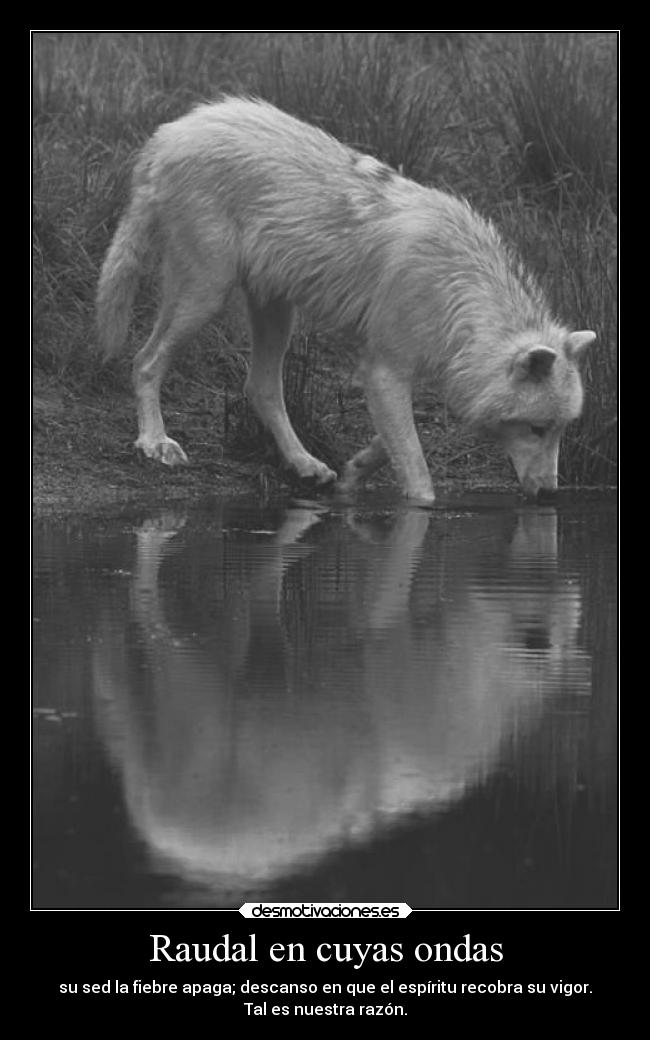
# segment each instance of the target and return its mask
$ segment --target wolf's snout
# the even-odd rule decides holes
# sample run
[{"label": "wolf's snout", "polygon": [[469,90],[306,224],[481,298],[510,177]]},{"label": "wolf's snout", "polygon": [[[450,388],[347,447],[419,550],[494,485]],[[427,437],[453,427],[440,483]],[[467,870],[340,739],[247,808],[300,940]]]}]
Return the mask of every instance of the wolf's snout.
[{"label": "wolf's snout", "polygon": [[544,502],[551,501],[556,498],[557,492],[557,485],[551,487],[544,487],[540,488],[537,494],[537,500]]}]

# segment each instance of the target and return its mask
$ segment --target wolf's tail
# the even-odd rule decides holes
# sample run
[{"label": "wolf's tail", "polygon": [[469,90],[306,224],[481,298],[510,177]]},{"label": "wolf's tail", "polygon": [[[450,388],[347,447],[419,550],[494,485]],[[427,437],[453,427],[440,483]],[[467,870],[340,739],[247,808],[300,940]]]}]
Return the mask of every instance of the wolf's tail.
[{"label": "wolf's tail", "polygon": [[132,307],[143,267],[152,248],[155,217],[150,191],[145,183],[135,184],[134,193],[129,207],[119,224],[101,270],[96,303],[100,351],[106,359],[114,356],[124,348],[126,342]]}]

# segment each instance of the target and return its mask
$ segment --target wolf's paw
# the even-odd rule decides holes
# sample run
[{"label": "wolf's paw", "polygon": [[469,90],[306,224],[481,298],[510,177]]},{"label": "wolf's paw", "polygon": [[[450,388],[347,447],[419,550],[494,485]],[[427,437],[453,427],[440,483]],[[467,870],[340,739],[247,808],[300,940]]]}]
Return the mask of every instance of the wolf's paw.
[{"label": "wolf's paw", "polygon": [[146,457],[153,459],[171,467],[179,465],[186,465],[189,461],[187,455],[177,442],[168,437],[164,437],[156,441],[151,441],[140,437],[135,443],[136,448],[143,452]]},{"label": "wolf's paw", "polygon": [[362,469],[354,464],[353,460],[349,460],[344,467],[341,476],[338,480],[336,486],[336,491],[338,495],[352,495],[361,488],[364,482]]},{"label": "wolf's paw", "polygon": [[305,456],[291,462],[292,468],[301,481],[309,482],[317,486],[329,484],[337,480],[337,474],[324,463],[310,455]]}]

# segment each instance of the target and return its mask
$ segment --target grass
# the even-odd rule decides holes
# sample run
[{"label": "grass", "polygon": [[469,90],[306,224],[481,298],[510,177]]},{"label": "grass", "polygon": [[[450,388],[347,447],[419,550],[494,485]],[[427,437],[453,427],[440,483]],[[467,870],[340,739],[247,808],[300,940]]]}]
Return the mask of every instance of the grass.
[{"label": "grass", "polygon": [[[617,153],[616,34],[591,32],[54,32],[33,33],[33,272],[34,364],[37,372],[80,394],[115,395],[129,388],[128,358],[100,370],[94,358],[94,298],[100,264],[125,201],[133,152],[161,122],[178,117],[194,103],[230,90],[260,95],[387,162],[413,178],[466,195],[481,212],[493,217],[539,275],[559,316],[572,326],[594,328],[599,339],[585,366],[586,404],[582,419],[572,427],[563,444],[561,471],[565,483],[614,484],[617,471],[617,272],[616,261]],[[286,371],[288,407],[302,437],[332,465],[350,444],[358,447],[362,409],[351,383],[352,356],[346,352],[344,380],[332,362],[341,345],[302,324]],[[236,314],[198,337],[177,376],[220,391],[226,442],[263,454],[264,444],[240,397],[246,362],[246,333]],[[153,287],[145,284],[134,323],[134,340],[145,336],[153,305]],[[450,461],[464,448],[464,436],[445,418],[443,441]],[[216,337],[222,350],[220,359],[207,347]]]}]

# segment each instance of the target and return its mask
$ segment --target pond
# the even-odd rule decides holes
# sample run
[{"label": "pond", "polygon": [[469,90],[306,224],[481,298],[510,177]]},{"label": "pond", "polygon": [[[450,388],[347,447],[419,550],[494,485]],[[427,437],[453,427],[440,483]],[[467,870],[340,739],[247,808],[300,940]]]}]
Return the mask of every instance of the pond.
[{"label": "pond", "polygon": [[415,908],[614,908],[617,904],[617,510],[614,502],[566,497],[553,506],[524,505],[513,495],[476,495],[444,500],[429,511],[370,496],[353,507],[297,500],[264,507],[217,499],[99,519],[36,523],[34,540],[34,868],[33,901],[36,908],[233,908],[248,900],[403,901]]}]

